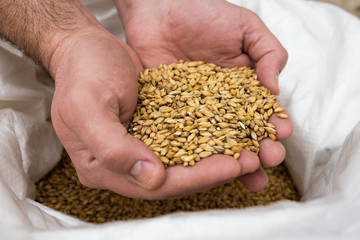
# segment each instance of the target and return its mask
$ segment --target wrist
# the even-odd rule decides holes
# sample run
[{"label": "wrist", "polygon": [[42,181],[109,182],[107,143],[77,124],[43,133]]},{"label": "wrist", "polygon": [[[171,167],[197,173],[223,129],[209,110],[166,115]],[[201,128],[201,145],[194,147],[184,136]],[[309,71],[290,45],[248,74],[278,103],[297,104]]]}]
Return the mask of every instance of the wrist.
[{"label": "wrist", "polygon": [[105,31],[97,20],[88,9],[84,6],[78,1],[74,1],[73,10],[73,15],[67,19],[69,21],[64,23],[64,26],[54,29],[52,37],[50,43],[47,48],[47,54],[41,55],[41,62],[44,67],[48,70],[50,74],[54,77],[59,62],[62,57],[63,53],[69,48],[76,42],[81,40],[82,37],[88,34],[101,32]]},{"label": "wrist", "polygon": [[[118,64],[123,61],[130,66],[136,66],[136,72],[138,73],[142,71],[142,65],[135,52],[124,42],[103,28],[100,28],[96,26],[89,26],[79,30],[64,41],[59,44],[51,57],[49,67],[49,72],[57,85],[65,79],[69,80],[68,76],[70,72],[75,71],[95,72],[100,70],[93,71],[100,66],[99,65],[104,64],[111,67],[116,62]],[[76,81],[76,79],[71,79],[72,81]],[[88,79],[80,79],[84,81]]]},{"label": "wrist", "polygon": [[[58,40],[54,40],[54,46],[49,50],[49,54],[46,56],[44,56],[44,60],[43,65],[53,78],[55,81],[58,68],[65,62],[69,60],[72,56],[72,52],[84,42],[85,42],[88,37],[95,36],[102,36],[106,34],[111,34],[100,26],[95,25],[91,24],[87,24],[76,29],[66,34],[60,36]],[[89,47],[87,51],[91,51],[91,47]]]}]

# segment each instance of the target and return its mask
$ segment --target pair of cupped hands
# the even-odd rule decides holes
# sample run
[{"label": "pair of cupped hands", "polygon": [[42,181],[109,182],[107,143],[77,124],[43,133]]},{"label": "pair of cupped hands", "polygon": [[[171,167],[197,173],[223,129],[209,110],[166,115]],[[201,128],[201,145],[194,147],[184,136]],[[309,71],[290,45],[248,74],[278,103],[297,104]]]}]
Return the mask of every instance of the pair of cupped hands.
[{"label": "pair of cupped hands", "polygon": [[[202,160],[192,167],[174,166],[165,169],[162,163],[149,147],[128,133],[127,129],[137,102],[137,77],[144,68],[157,68],[160,63],[167,64],[183,60],[201,60],[225,67],[244,66],[254,66],[262,84],[276,94],[279,94],[278,75],[287,62],[287,52],[255,13],[221,0],[172,1],[168,0],[142,1],[125,1],[117,0],[116,5],[125,29],[127,44],[104,29],[90,13],[83,9],[86,20],[81,28],[58,45],[50,60],[48,69],[55,81],[55,90],[51,112],[55,131],[72,160],[81,183],[89,187],[107,189],[128,197],[151,199],[163,199],[178,198],[189,194],[206,190],[237,178],[248,190],[255,191],[263,189],[268,181],[268,177],[262,166],[275,167],[285,159],[285,149],[281,143],[268,138],[261,141],[259,155],[243,149],[238,159],[223,155],[214,155]],[[292,134],[293,126],[290,119],[280,119],[274,115],[268,120],[276,126],[278,141],[287,138]]]}]

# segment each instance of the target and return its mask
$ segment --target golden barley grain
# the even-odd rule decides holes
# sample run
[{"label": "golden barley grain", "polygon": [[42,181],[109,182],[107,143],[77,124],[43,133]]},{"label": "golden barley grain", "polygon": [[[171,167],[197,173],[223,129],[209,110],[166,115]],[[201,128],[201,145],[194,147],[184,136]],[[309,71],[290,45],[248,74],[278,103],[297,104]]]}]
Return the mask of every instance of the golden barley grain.
[{"label": "golden barley grain", "polygon": [[288,115],[284,113],[277,113],[276,116],[280,118],[284,119],[288,118]]},{"label": "golden barley grain", "polygon": [[275,138],[276,133],[275,126],[266,121],[275,112],[279,118],[287,118],[286,114],[282,113],[284,106],[279,107],[276,102],[276,96],[262,86],[253,70],[246,67],[222,68],[214,64],[201,61],[181,61],[168,65],[161,64],[157,69],[146,69],[139,75],[138,102],[129,130],[131,134],[143,141],[159,156],[166,167],[174,164],[193,165],[201,159],[219,153],[239,158],[241,149],[246,148],[258,154],[260,140],[266,137]]}]

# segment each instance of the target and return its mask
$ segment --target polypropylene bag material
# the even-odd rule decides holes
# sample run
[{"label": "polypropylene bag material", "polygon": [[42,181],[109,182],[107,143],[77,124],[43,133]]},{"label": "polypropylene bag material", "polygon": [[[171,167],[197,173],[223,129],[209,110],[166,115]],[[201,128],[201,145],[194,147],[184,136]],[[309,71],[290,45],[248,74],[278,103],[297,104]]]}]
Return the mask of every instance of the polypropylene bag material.
[{"label": "polypropylene bag material", "polygon": [[[53,88],[52,80],[44,71],[21,53],[5,43],[0,43],[0,218],[0,239],[138,239],[277,239],[281,238],[298,239],[356,239],[360,234],[360,173],[360,110],[360,20],[337,7],[328,4],[299,0],[246,0],[230,2],[254,10],[285,47],[289,54],[289,61],[280,76],[280,99],[290,112],[295,128],[293,136],[284,142],[287,151],[286,164],[302,196],[302,202],[283,201],[266,207],[256,207],[239,210],[216,210],[186,213],[178,213],[142,220],[120,221],[98,225],[87,223],[46,207],[32,200],[34,196],[34,183],[48,172],[59,161],[62,148],[51,126],[49,113]],[[112,1],[89,0],[83,1],[109,31],[124,39],[122,28]]]}]

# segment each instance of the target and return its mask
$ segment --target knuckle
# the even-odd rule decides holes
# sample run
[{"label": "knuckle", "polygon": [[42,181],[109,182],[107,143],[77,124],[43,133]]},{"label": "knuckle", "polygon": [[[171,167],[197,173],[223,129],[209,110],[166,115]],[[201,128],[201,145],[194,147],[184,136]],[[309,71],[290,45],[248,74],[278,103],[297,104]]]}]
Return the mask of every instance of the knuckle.
[{"label": "knuckle", "polygon": [[109,144],[106,148],[102,150],[98,159],[106,168],[110,168],[119,170],[124,169],[124,170],[129,169],[130,169],[132,162],[127,159],[129,155],[126,149],[125,149],[121,146],[118,144]]},{"label": "knuckle", "polygon": [[[78,181],[84,186],[90,188],[98,189],[103,187],[102,186],[103,182],[98,180],[101,179],[101,169],[94,158],[89,154],[88,154],[80,156],[81,155],[74,155],[74,156],[71,160],[75,169]],[[71,155],[71,150],[69,155],[70,157]]]},{"label": "knuckle", "polygon": [[111,162],[119,158],[122,154],[122,150],[118,148],[114,148],[111,144],[110,146],[106,148],[102,151],[101,152],[100,159],[98,159],[105,163],[107,162]]}]

